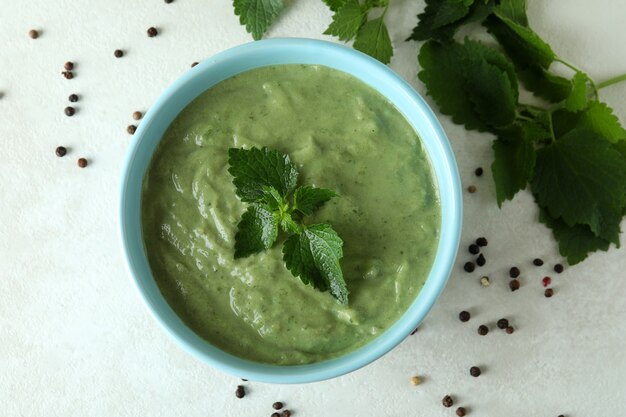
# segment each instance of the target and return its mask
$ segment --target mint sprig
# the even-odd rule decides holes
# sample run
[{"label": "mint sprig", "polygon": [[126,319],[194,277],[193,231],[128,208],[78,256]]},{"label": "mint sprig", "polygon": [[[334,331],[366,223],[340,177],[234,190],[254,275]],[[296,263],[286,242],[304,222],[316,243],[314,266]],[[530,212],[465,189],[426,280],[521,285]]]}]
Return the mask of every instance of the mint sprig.
[{"label": "mint sprig", "polygon": [[288,156],[271,149],[254,147],[250,149],[229,148],[229,172],[233,177],[236,193],[242,201],[250,204],[238,224],[235,239],[235,258],[246,257],[270,248],[275,244],[279,234],[279,227],[288,236],[283,245],[283,259],[287,268],[304,283],[322,291],[328,291],[342,304],[348,304],[348,292],[339,261],[343,256],[343,241],[329,224],[319,224],[307,225],[302,221],[304,217],[312,214],[337,194],[331,190],[309,186],[302,186],[297,188],[298,170]]}]

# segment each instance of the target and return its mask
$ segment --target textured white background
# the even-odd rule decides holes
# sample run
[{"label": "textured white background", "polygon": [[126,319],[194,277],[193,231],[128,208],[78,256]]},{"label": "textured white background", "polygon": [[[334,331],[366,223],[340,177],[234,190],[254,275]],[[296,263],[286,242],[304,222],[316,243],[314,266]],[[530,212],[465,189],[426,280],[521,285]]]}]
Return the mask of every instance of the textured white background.
[{"label": "textured white background", "polygon": [[[552,236],[536,221],[537,210],[526,192],[497,210],[490,174],[478,179],[471,174],[478,165],[488,168],[491,158],[489,135],[468,132],[441,117],[457,155],[464,186],[476,184],[479,192],[466,196],[462,250],[447,288],[418,333],[376,363],[342,378],[308,385],[280,386],[248,382],[245,400],[232,395],[239,379],[212,370],[177,347],[149,316],[123,265],[117,234],[117,186],[124,153],[132,138],[125,133],[134,110],[146,110],[162,90],[195,62],[250,39],[232,13],[230,0],[177,0],[168,5],[161,0],[46,0],[28,1],[0,0],[0,311],[0,415],[12,416],[270,416],[273,401],[282,400],[299,416],[452,416],[454,411],[441,407],[441,397],[450,393],[475,416],[626,416],[626,320],[626,250],[611,249],[553,278],[556,295],[545,300],[540,280],[559,259]],[[562,57],[577,64],[599,81],[626,70],[626,2],[619,0],[530,0],[530,22]],[[387,17],[396,53],[391,66],[424,94],[424,86],[416,80],[418,44],[404,42],[424,1],[394,0]],[[268,36],[320,37],[330,20],[330,12],[317,0],[294,0]],[[462,271],[468,242],[480,235],[488,236],[487,266],[470,276]],[[602,91],[602,98],[626,118],[626,83]],[[522,288],[513,294],[508,291],[506,272],[513,263],[522,269]],[[62,113],[70,93],[80,94],[76,115],[70,119]],[[517,329],[512,336],[495,330],[494,322],[505,315]],[[67,81],[59,74],[66,59],[76,62],[75,79]],[[476,326],[488,322],[493,330],[484,338],[476,335]],[[457,313],[466,308],[474,315],[468,324],[459,323]],[[477,278],[484,273],[492,277],[492,287],[482,289]],[[471,365],[481,365],[484,374],[476,379],[467,374]],[[53,155],[56,145],[66,145],[70,152],[62,159]],[[548,261],[543,268],[531,267],[530,260],[537,255]],[[407,381],[416,373],[424,378],[422,386],[414,387]],[[33,41],[26,36],[29,28],[41,29],[41,37]],[[149,25],[161,30],[156,39],[145,36]],[[76,167],[77,157],[89,158],[87,169]],[[127,51],[122,60],[112,57],[116,47]]]}]

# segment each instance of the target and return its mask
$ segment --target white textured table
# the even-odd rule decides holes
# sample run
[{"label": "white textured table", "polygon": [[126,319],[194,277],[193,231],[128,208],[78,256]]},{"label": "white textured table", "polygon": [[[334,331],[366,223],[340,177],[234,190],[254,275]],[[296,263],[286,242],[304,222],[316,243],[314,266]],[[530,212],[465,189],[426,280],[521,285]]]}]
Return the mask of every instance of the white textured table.
[{"label": "white textured table", "polygon": [[[296,416],[452,416],[454,411],[441,407],[441,397],[450,393],[475,416],[626,416],[626,350],[626,250],[611,249],[559,275],[553,274],[555,297],[546,300],[540,281],[559,257],[548,231],[536,222],[537,210],[527,192],[497,210],[490,174],[478,179],[471,174],[478,165],[488,168],[492,156],[487,134],[467,133],[444,117],[440,118],[454,146],[465,187],[474,182],[479,192],[465,197],[464,229],[461,252],[449,284],[418,333],[376,363],[342,378],[308,385],[280,386],[248,382],[248,395],[240,401],[233,395],[238,379],[213,370],[177,347],[149,316],[124,267],[117,235],[117,186],[124,152],[132,137],[125,132],[134,110],[146,110],[162,90],[194,62],[250,39],[232,13],[230,0],[125,1],[51,0],[22,1],[0,0],[0,138],[2,145],[0,163],[0,415],[11,416],[270,416],[272,402],[282,399]],[[530,22],[561,56],[579,65],[598,81],[626,70],[626,2],[614,0],[530,0]],[[416,81],[418,43],[404,43],[423,1],[393,0],[388,16],[396,52],[391,66],[423,93],[425,87]],[[269,35],[321,38],[331,14],[319,0],[294,0]],[[468,242],[481,234],[489,238],[487,266],[471,276],[462,271]],[[626,83],[602,91],[602,96],[624,120],[626,116]],[[522,268],[522,288],[514,294],[508,290],[506,272],[514,263]],[[511,336],[495,330],[495,319],[506,315],[517,329]],[[76,115],[70,118],[62,114],[70,93],[80,94]],[[75,78],[67,81],[59,75],[66,60],[76,61]],[[477,280],[482,272],[492,276],[492,287],[482,289]],[[463,325],[456,317],[462,308],[472,312],[472,321]],[[477,336],[476,327],[490,322],[492,330],[485,338]],[[472,379],[467,371],[472,364],[483,367],[483,375]],[[68,156],[58,159],[53,152],[57,145],[68,146]],[[530,260],[539,255],[547,261],[543,268],[531,267]],[[414,388],[408,381],[414,373],[423,377],[423,384]],[[89,159],[89,167],[80,170],[75,162],[81,155]],[[32,41],[26,34],[32,28],[41,29],[41,38]],[[155,39],[145,36],[150,25],[161,30]],[[118,47],[127,53],[121,60],[112,56]]]}]

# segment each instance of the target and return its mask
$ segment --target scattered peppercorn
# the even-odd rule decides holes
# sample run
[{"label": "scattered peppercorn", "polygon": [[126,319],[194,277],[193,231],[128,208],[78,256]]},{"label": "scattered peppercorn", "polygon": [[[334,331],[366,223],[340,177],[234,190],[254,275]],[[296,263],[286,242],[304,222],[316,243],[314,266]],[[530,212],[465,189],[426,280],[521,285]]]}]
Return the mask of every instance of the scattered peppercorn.
[{"label": "scattered peppercorn", "polygon": [[475,267],[474,263],[467,261],[464,265],[464,270],[469,273],[473,272],[475,268]]},{"label": "scattered peppercorn", "polygon": [[66,79],[73,79],[74,75],[73,72],[69,71],[63,71],[62,74]]},{"label": "scattered peppercorn", "polygon": [[475,175],[479,177],[482,176],[483,172],[483,168],[481,167],[477,167],[475,171]]},{"label": "scattered peppercorn", "polygon": [[562,264],[556,264],[554,267],[554,271],[560,274],[561,273],[563,272],[564,268]]},{"label": "scattered peppercorn", "polygon": [[280,414],[277,412],[275,412],[271,414],[271,417],[280,417]]},{"label": "scattered peppercorn", "polygon": [[487,326],[485,325],[480,325],[478,328],[478,334],[482,336],[487,335],[489,330]]},{"label": "scattered peppercorn", "polygon": [[477,257],[476,262],[476,264],[481,267],[485,265],[486,264],[486,260],[483,254],[482,253]]},{"label": "scattered peppercorn", "polygon": [[509,271],[509,274],[511,278],[515,278],[519,277],[520,273],[520,272],[519,268],[515,267],[511,267]]},{"label": "scattered peppercorn", "polygon": [[73,116],[75,113],[75,108],[70,106],[67,106],[64,110],[65,115],[69,117]]},{"label": "scattered peppercorn", "polygon": [[284,410],[281,414],[282,417],[290,417],[291,415],[291,414],[290,410]]},{"label": "scattered peppercorn", "polygon": [[274,402],[272,406],[275,410],[279,410],[283,408],[283,403],[281,402]]},{"label": "scattered peppercorn", "polygon": [[70,61],[68,61],[64,63],[64,69],[68,71],[71,71],[74,67],[74,63]]},{"label": "scattered peppercorn", "polygon": [[67,152],[67,150],[66,148],[62,146],[58,146],[55,151],[56,155],[56,156],[61,157],[65,156]]},{"label": "scattered peppercorn", "polygon": [[553,296],[554,292],[552,288],[547,288],[544,292],[544,296],[547,298],[549,298]]},{"label": "scattered peppercorn", "polygon": [[511,290],[511,291],[515,291],[519,289],[520,288],[520,284],[519,280],[515,279],[514,279],[509,282],[509,286]]},{"label": "scattered peppercorn", "polygon": [[456,411],[456,415],[459,417],[464,417],[466,414],[466,409],[463,407],[458,407]]},{"label": "scattered peppercorn", "polygon": [[479,253],[480,252],[480,248],[475,244],[470,244],[468,248],[470,254],[475,255]]},{"label": "scattered peppercorn", "polygon": [[191,65],[192,68],[196,66],[197,64],[198,66],[198,62],[193,62]]},{"label": "scattered peppercorn", "polygon": [[533,261],[533,264],[536,266],[542,266],[544,264],[543,260],[539,258],[535,258]]},{"label": "scattered peppercorn", "polygon": [[459,314],[459,320],[462,322],[466,322],[470,320],[470,313],[467,311],[461,311]]},{"label": "scattered peppercorn", "polygon": [[235,393],[236,397],[241,399],[241,398],[245,397],[245,390],[243,386],[239,385],[238,385],[236,390]]},{"label": "scattered peppercorn", "polygon": [[28,33],[29,37],[33,39],[37,39],[39,36],[39,32],[37,30],[31,29]]},{"label": "scattered peppercorn", "polygon": [[415,328],[410,334],[411,335],[413,335],[418,332],[419,326]]},{"label": "scattered peppercorn", "polygon": [[551,284],[551,278],[547,276],[543,278],[542,281],[543,286],[546,287]]},{"label": "scattered peppercorn", "polygon": [[476,366],[472,366],[470,369],[470,375],[473,377],[477,377],[481,375],[481,370],[480,368]]},{"label": "scattered peppercorn", "polygon": [[480,278],[480,282],[482,286],[486,287],[490,286],[490,282],[489,278],[490,277],[484,276]]},{"label": "scattered peppercorn", "polygon": [[165,0],[165,3],[168,4],[172,3],[174,0]]},{"label": "scattered peppercorn", "polygon": [[506,328],[505,331],[508,334],[512,334],[514,332],[514,328],[511,326],[510,326]]},{"label": "scattered peppercorn", "polygon": [[143,114],[141,112],[137,111],[136,111],[134,112],[133,112],[132,116],[134,120],[140,120],[142,118]]},{"label": "scattered peppercorn", "polygon": [[506,318],[502,318],[497,321],[497,327],[500,329],[506,329],[509,325],[509,323],[507,319]]},{"label": "scattered peppercorn", "polygon": [[469,193],[474,193],[478,190],[477,189],[474,185],[470,185],[467,189]]},{"label": "scattered peppercorn", "polygon": [[127,127],[127,132],[131,135],[132,135],[136,132],[136,128],[138,128],[134,125],[130,125],[128,126]]},{"label": "scattered peppercorn", "polygon": [[88,161],[84,158],[79,158],[77,162],[79,167],[81,168],[85,168],[88,164]]},{"label": "scattered peppercorn", "polygon": [[117,48],[114,52],[114,56],[117,58],[120,58],[124,56],[124,52],[122,50],[118,49]]},{"label": "scattered peppercorn", "polygon": [[476,239],[476,244],[481,247],[484,247],[488,245],[488,242],[486,238],[484,237],[480,237]]},{"label": "scattered peppercorn", "polygon": [[149,29],[148,27],[147,33],[149,37],[153,37],[157,36],[158,32],[156,28],[154,27],[150,27]]},{"label": "scattered peppercorn", "polygon": [[566,417],[564,415],[560,415],[557,417]]},{"label": "scattered peppercorn", "polygon": [[68,98],[69,101],[72,102],[76,102],[80,99],[79,98],[77,94],[70,94]]},{"label": "scattered peppercorn", "polygon": [[420,385],[421,383],[421,379],[417,376],[412,376],[410,380],[412,385],[415,386]]},{"label": "scattered peppercorn", "polygon": [[450,395],[445,395],[442,400],[442,404],[443,406],[448,408],[452,406],[454,402]]},{"label": "scattered peppercorn", "polygon": [[242,381],[246,382],[249,380],[242,378],[241,379]]}]

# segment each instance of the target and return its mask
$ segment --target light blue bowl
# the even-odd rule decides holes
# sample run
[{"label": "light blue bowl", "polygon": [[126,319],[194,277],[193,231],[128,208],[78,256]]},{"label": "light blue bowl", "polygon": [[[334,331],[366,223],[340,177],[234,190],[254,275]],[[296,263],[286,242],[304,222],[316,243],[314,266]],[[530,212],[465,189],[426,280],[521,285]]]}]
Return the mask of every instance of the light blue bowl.
[{"label": "light blue bowl", "polygon": [[[136,132],[125,159],[120,186],[120,232],[127,264],[137,286],[150,311],[171,337],[192,354],[217,369],[243,378],[272,383],[301,383],[329,379],[355,370],[377,359],[400,343],[426,316],[447,282],[457,251],[460,237],[462,213],[461,187],[456,163],[446,135],[430,108],[411,86],[386,66],[368,56],[347,47],[323,41],[304,39],[271,39],[238,46],[211,57],[190,70],[169,86],[147,113]],[[152,275],[145,253],[141,229],[141,197],[142,181],[154,151],[169,125],[190,102],[210,87],[236,74],[262,66],[294,63],[324,65],[351,74],[377,90],[393,102],[415,129],[423,141],[433,167],[440,195],[442,216],[440,240],[433,267],[423,288],[411,306],[397,322],[377,339],[355,351],[342,357],[310,365],[284,366],[261,364],[242,359],[221,351],[198,336],[183,323],[163,298]]]}]

